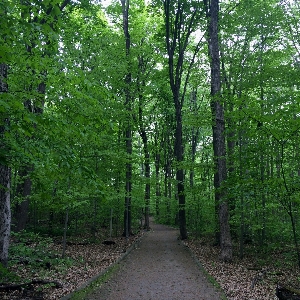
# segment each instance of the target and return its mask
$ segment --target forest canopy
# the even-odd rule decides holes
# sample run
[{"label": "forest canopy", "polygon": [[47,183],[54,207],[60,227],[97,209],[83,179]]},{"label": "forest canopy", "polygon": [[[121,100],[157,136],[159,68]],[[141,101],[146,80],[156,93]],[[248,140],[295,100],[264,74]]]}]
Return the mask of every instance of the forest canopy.
[{"label": "forest canopy", "polygon": [[298,1],[269,0],[265,1],[246,0],[234,1],[199,0],[157,1],[123,0],[110,2],[59,0],[2,0],[0,4],[0,240],[0,262],[7,267],[10,233],[26,230],[54,235],[75,235],[88,232],[93,237],[100,228],[111,226],[111,234],[128,236],[136,233],[141,226],[149,230],[149,214],[159,222],[180,227],[180,237],[212,235],[220,242],[223,260],[230,261],[232,257],[232,243],[239,244],[238,256],[243,257],[245,241],[254,243],[262,247],[292,245],[296,262],[300,267],[299,232],[300,174],[300,151],[299,146],[300,124],[300,34],[299,30],[300,6]]}]

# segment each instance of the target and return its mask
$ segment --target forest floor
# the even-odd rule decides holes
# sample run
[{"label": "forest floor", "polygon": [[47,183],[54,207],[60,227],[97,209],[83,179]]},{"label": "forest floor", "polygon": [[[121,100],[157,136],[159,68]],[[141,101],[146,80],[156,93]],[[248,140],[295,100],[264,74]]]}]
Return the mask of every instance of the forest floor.
[{"label": "forest floor", "polygon": [[121,261],[120,266],[110,279],[98,289],[84,299],[91,300],[99,299],[108,300],[126,300],[130,299],[135,300],[208,300],[212,299],[217,300],[222,300],[221,292],[213,286],[206,277],[184,245],[177,239],[178,235],[178,231],[167,226],[156,224],[151,224],[152,231],[147,234],[130,254],[125,259]]},{"label": "forest floor", "polygon": [[[116,268],[99,286],[89,290],[90,294],[75,299],[121,299],[130,299],[134,300],[143,299],[179,299],[224,299],[219,289],[223,290],[228,300],[278,300],[275,294],[277,282],[299,288],[300,274],[299,269],[288,256],[292,252],[285,249],[271,253],[266,257],[262,258],[261,253],[255,251],[255,247],[251,245],[247,246],[245,258],[241,260],[235,256],[232,263],[222,263],[219,259],[219,248],[212,245],[213,241],[209,239],[188,240],[183,242],[177,240],[178,231],[163,225],[151,224],[151,231],[141,238],[143,232],[127,240],[123,238],[109,239],[116,244],[109,245],[101,244],[76,244],[68,245],[66,252],[67,261],[56,258],[58,264],[43,261],[34,268],[24,261],[10,267],[10,272],[18,274],[18,284],[22,282],[33,283],[26,286],[20,286],[18,290],[3,288],[8,286],[8,282],[0,283],[0,299],[19,300],[59,299],[77,289],[98,274],[103,272],[118,261],[130,247],[134,250],[118,263]],[[62,245],[50,244],[50,248],[61,253]],[[193,255],[200,262],[200,266],[191,258]],[[219,285],[220,289],[212,285]]]}]

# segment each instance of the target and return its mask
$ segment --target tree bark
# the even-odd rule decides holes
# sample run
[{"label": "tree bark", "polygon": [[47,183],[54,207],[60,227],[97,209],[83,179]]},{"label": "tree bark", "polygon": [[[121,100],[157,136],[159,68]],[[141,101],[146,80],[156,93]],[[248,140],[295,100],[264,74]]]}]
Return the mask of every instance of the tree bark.
[{"label": "tree bark", "polygon": [[[192,51],[192,59],[188,62],[186,57],[187,47],[191,45],[190,40],[192,33],[196,31],[202,10],[198,2],[176,1],[164,0],[165,23],[166,33],[165,38],[168,57],[169,75],[170,85],[173,97],[175,112],[175,140],[174,151],[176,162],[176,171],[177,193],[179,212],[178,212],[180,232],[181,239],[187,239],[188,236],[186,226],[185,195],[185,171],[183,166],[184,156],[183,129],[182,119],[183,115],[183,107],[187,86],[189,79],[191,70],[194,64],[196,55],[199,50],[199,45],[200,41]],[[187,63],[188,68],[185,67]]]},{"label": "tree bark", "polygon": [[[10,233],[11,220],[10,199],[10,191],[11,173],[5,153],[6,154],[8,150],[4,140],[4,135],[6,128],[9,124],[8,116],[4,115],[1,116],[0,133],[0,151],[1,155],[0,160],[0,263],[5,267],[7,266],[8,258],[8,253]],[[4,95],[8,92],[7,78],[7,74],[8,66],[5,64],[0,64],[0,97]]]},{"label": "tree bark", "polygon": [[[191,29],[193,25],[194,16],[189,20],[189,24],[186,24],[189,29],[187,32],[184,32],[184,26],[183,22],[185,14],[183,2],[178,1],[174,4],[171,0],[165,0],[164,3],[165,21],[166,31],[166,43],[168,55],[169,75],[170,85],[173,96],[173,99],[175,111],[175,134],[174,153],[176,161],[176,178],[177,184],[178,210],[178,217],[181,239],[187,239],[185,203],[185,192],[184,188],[185,180],[185,173],[182,164],[184,157],[184,147],[182,137],[183,132],[182,119],[182,109],[185,91],[180,95],[185,50],[188,44],[188,40],[191,33]],[[175,11],[175,16],[173,15]]]},{"label": "tree bark", "polygon": [[[195,163],[196,155],[197,148],[200,130],[201,129],[197,128],[193,127],[191,131],[191,160],[193,165]],[[198,109],[197,104],[197,98],[196,91],[192,91],[191,93],[191,97],[190,110],[192,114],[196,114]],[[190,187],[193,188],[194,184],[194,171],[192,168],[190,171]]]},{"label": "tree bark", "polygon": [[16,204],[15,211],[13,214],[13,224],[14,222],[13,229],[14,231],[19,232],[25,229],[27,222],[28,218],[29,206],[29,199],[31,192],[31,187],[32,183],[30,177],[31,167],[30,169],[29,166],[23,166],[19,172],[20,181],[17,186],[16,192],[16,196],[22,200]]},{"label": "tree bark", "polygon": [[132,131],[131,127],[132,115],[132,99],[130,91],[131,79],[131,73],[129,69],[130,40],[129,27],[129,0],[119,0],[121,1],[123,17],[123,29],[125,40],[126,62],[127,68],[127,73],[125,77],[125,108],[127,112],[127,117],[125,133],[125,140],[127,157],[126,168],[125,198],[124,223],[124,231],[123,235],[127,237],[131,234],[131,209],[132,175]]},{"label": "tree bark", "polygon": [[[185,174],[181,165],[176,172],[177,190],[179,209],[178,213],[178,217],[180,232],[181,239],[187,239],[188,235],[187,234],[186,222],[185,199],[185,191],[184,187],[185,181]],[[181,110],[176,113],[176,120],[175,143],[175,152],[176,162],[179,164],[183,162],[183,155],[182,128],[182,115]]]},{"label": "tree bark", "polygon": [[143,91],[146,86],[146,82],[145,80],[147,63],[146,63],[144,58],[141,54],[139,57],[139,66],[138,71],[137,86],[139,105],[138,115],[139,133],[143,143],[144,157],[144,173],[146,181],[145,186],[145,201],[144,224],[144,229],[150,230],[150,224],[149,220],[150,214],[150,161],[150,156],[148,144],[148,138],[146,129],[144,125],[143,118],[143,108],[145,104],[145,100],[143,96]]},{"label": "tree bark", "polygon": [[[11,218],[10,203],[10,168],[7,166],[0,165],[0,186],[1,184],[0,193],[0,263],[5,267],[7,266],[8,258],[8,253],[10,233]],[[0,134],[2,135],[3,131],[4,130],[0,129],[1,130]]]},{"label": "tree bark", "polygon": [[219,0],[211,0],[210,4],[209,27],[209,40],[208,38],[209,53],[211,61],[211,97],[212,95],[211,105],[213,124],[212,128],[213,132],[213,148],[215,160],[215,173],[214,177],[215,199],[216,203],[219,208],[220,241],[221,251],[221,259],[224,261],[232,261],[232,244],[229,223],[228,205],[225,191],[222,187],[222,185],[226,179],[227,172],[226,163],[226,154],[225,131],[224,108],[221,99],[221,86],[220,63],[220,59],[218,35],[218,24]]},{"label": "tree bark", "polygon": [[150,215],[150,157],[148,149],[148,147],[146,147],[145,154],[145,160],[146,158],[145,167],[145,176],[146,180],[145,189],[145,222],[144,227],[146,230],[150,230],[150,223],[149,219]]},{"label": "tree bark", "polygon": [[[144,229],[149,230],[150,228],[149,215],[150,217],[150,156],[148,146],[148,140],[147,135],[145,129],[141,123],[140,122],[140,134],[141,137],[143,142],[144,154],[144,169],[145,167],[144,174],[146,179],[145,190],[145,211],[144,218],[145,216],[144,223]],[[142,116],[140,115],[140,121],[141,122],[141,118]],[[141,111],[141,107],[140,109],[140,113],[141,115]]]},{"label": "tree bark", "polygon": [[170,149],[170,142],[168,138],[169,138],[166,132],[164,133],[165,137],[163,145],[164,153],[164,196],[166,200],[166,212],[167,216],[166,221],[167,224],[171,224],[171,208],[172,188],[172,184],[171,182],[173,177],[172,166],[172,154],[169,152],[173,152]]},{"label": "tree bark", "polygon": [[160,179],[160,155],[157,149],[155,155],[155,166],[156,184],[156,188],[155,197],[156,195],[155,208],[156,216],[159,216],[160,212],[159,205],[161,196]]},{"label": "tree bark", "polygon": [[[17,187],[17,196],[21,198],[21,201],[16,204],[15,212],[13,213],[14,225],[14,230],[18,232],[25,229],[27,223],[29,212],[29,203],[31,191],[32,181],[30,175],[33,170],[33,164],[28,164],[21,167],[19,171],[20,175],[20,181]],[[37,99],[34,98],[24,101],[24,107],[27,112],[38,115],[43,113],[44,107],[46,87],[46,83],[44,80],[37,85],[38,96]],[[34,48],[36,48],[37,41],[33,37],[29,44],[26,44],[26,50],[31,57]],[[45,48],[42,56],[51,55],[47,49],[51,44],[51,38],[47,37],[45,44]],[[43,24],[47,21],[43,18],[35,20],[30,16],[27,22],[30,24],[36,22],[39,24]],[[30,11],[30,5],[22,0],[23,8],[22,17],[25,17],[25,12]],[[46,11],[46,15],[50,16],[52,11],[55,6],[51,4]],[[67,0],[58,8],[62,11],[66,5],[71,1]],[[48,24],[54,32],[54,23],[58,21],[56,20]],[[47,71],[43,70],[45,71],[40,72],[42,78],[47,76]],[[30,84],[28,87],[28,91],[32,92],[35,88]],[[31,70],[32,73],[35,74],[35,70]],[[34,139],[36,137],[32,136],[30,139]]]}]

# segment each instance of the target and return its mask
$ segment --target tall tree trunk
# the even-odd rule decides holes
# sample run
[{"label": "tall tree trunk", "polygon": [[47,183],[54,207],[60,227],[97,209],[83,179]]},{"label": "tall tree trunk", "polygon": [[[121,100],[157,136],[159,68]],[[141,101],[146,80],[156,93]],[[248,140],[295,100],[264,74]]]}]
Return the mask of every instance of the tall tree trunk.
[{"label": "tall tree trunk", "polygon": [[155,203],[155,208],[156,216],[159,216],[160,213],[159,206],[161,194],[160,181],[160,154],[158,151],[160,150],[156,150],[155,157],[155,166],[156,184],[155,194],[156,198]]},{"label": "tall tree trunk", "polygon": [[62,258],[65,258],[66,247],[67,245],[67,231],[68,227],[69,213],[69,207],[66,208],[66,209],[64,225],[63,236],[63,243]]},{"label": "tall tree trunk", "polygon": [[[17,196],[22,200],[16,204],[14,215],[14,224],[15,222],[14,230],[18,232],[25,229],[27,222],[29,214],[29,203],[32,183],[30,175],[33,170],[33,165],[29,163],[29,164],[22,166],[19,171],[20,175],[20,181],[17,187]],[[24,107],[27,113],[32,114],[42,114],[43,112],[45,97],[46,85],[45,81],[40,82],[37,87],[38,88],[32,86],[32,83],[28,87],[28,92],[33,93],[37,88],[38,95],[38,99],[27,99],[24,103]],[[43,18],[39,20],[34,21],[29,13],[31,9],[31,5],[25,1],[21,1],[24,10],[21,14],[24,19],[27,14],[30,16],[27,21],[30,24],[37,22],[38,24],[42,24],[47,21]],[[33,54],[33,50],[36,46],[37,40],[32,37],[29,44],[25,45],[27,51],[30,58]],[[49,16],[53,8],[51,4],[46,12]],[[45,44],[48,48],[51,45],[50,36]],[[41,72],[42,78],[47,76],[47,72]],[[30,73],[35,74],[35,70],[29,67]],[[54,30],[54,23],[50,23],[51,30]],[[47,49],[45,48],[43,56],[46,56]],[[30,139],[34,139],[33,135]],[[65,6],[68,2],[70,1],[66,1]]]},{"label": "tall tree trunk", "polygon": [[[11,220],[10,199],[10,193],[11,173],[6,156],[8,150],[4,140],[4,135],[6,128],[9,123],[8,116],[2,114],[0,122],[0,155],[1,153],[0,162],[0,263],[5,267],[7,266],[8,258],[8,253],[10,233]],[[5,64],[0,64],[0,97],[4,95],[4,98],[8,90],[7,79],[7,74],[8,66]]]},{"label": "tall tree trunk", "polygon": [[13,230],[17,232],[18,232],[25,229],[27,222],[28,218],[29,206],[29,199],[31,192],[31,187],[32,183],[30,177],[30,172],[31,170],[27,166],[21,168],[19,172],[20,181],[17,186],[16,192],[16,196],[22,200],[16,204],[14,216],[14,225]]},{"label": "tall tree trunk", "polygon": [[[260,65],[260,87],[259,85],[260,91],[260,99],[261,117],[262,115],[261,120],[263,120],[263,117],[265,109],[265,101],[264,84],[264,80],[266,75],[264,73],[264,63],[263,56],[265,49],[265,41],[266,37],[262,34],[261,36],[260,53],[259,59]],[[261,248],[264,245],[266,236],[266,195],[264,189],[260,189],[263,191],[258,194],[262,193],[261,194],[262,208],[262,218],[260,242]],[[259,165],[260,163],[260,174],[261,186],[263,187],[265,183],[265,156],[262,150],[261,152]],[[258,127],[258,129],[260,129],[264,126],[263,122],[259,122]],[[263,135],[261,135],[261,141],[259,142],[263,142]],[[261,23],[261,29],[263,32],[263,27]]]},{"label": "tall tree trunk", "polygon": [[[194,190],[194,176],[195,178],[194,166],[196,158],[197,148],[200,130],[200,128],[197,128],[193,126],[191,132],[190,143],[191,141],[191,159],[192,167],[190,170],[189,178],[190,184],[190,190],[192,194],[192,198],[193,203],[197,205],[195,209],[195,214],[193,218],[195,230],[196,237],[198,236],[199,230],[198,230],[200,222],[201,215],[200,214],[200,203],[197,199],[197,194]],[[190,106],[190,112],[196,116],[198,110],[197,103],[197,96],[196,91],[192,91],[191,93]]]},{"label": "tall tree trunk", "polygon": [[143,56],[141,55],[139,58],[139,70],[137,82],[137,87],[139,103],[138,119],[139,127],[139,133],[143,143],[144,157],[144,173],[146,181],[145,186],[145,198],[144,229],[149,230],[150,228],[149,222],[150,210],[150,156],[148,144],[148,138],[146,130],[144,125],[143,118],[143,109],[145,102],[143,95],[143,91],[146,85],[145,77],[146,69],[146,64]]},{"label": "tall tree trunk", "polygon": [[[184,155],[183,130],[183,126],[182,122],[184,101],[191,70],[194,64],[196,55],[199,50],[199,45],[200,41],[192,51],[192,59],[188,62],[186,59],[186,54],[187,48],[190,44],[190,39],[192,34],[198,26],[199,19],[201,16],[201,10],[198,2],[179,1],[164,0],[165,25],[166,33],[165,38],[168,57],[169,77],[171,90],[172,92],[175,111],[175,136],[174,151],[176,162],[176,169],[177,192],[179,212],[178,212],[180,232],[181,239],[187,239],[188,236],[186,226],[185,195],[185,172],[183,167]],[[188,68],[185,67],[187,63]]]},{"label": "tall tree trunk", "polygon": [[[10,168],[7,166],[1,164],[0,167],[0,263],[5,267],[7,266],[8,258],[8,253],[10,233],[11,218],[10,201]],[[1,126],[0,131],[0,135],[3,136],[3,126]]]},{"label": "tall tree trunk", "polygon": [[145,221],[144,228],[147,230],[151,229],[150,228],[149,220],[150,214],[150,157],[148,149],[148,147],[146,147],[145,154],[145,176],[146,180],[145,189]]},{"label": "tall tree trunk", "polygon": [[142,125],[140,123],[140,135],[142,139],[143,143],[144,153],[144,168],[145,168],[144,172],[146,181],[145,186],[145,213],[144,218],[145,216],[144,223],[144,228],[147,230],[151,229],[150,228],[149,222],[150,210],[150,156],[148,146],[148,141],[146,132]]},{"label": "tall tree trunk", "polygon": [[[184,187],[185,181],[185,174],[182,166],[179,166],[176,172],[177,191],[179,208],[178,217],[180,232],[181,239],[187,239],[186,217],[185,202],[185,191]],[[175,154],[176,162],[180,165],[183,161],[183,147],[184,149],[182,138],[182,115],[181,108],[176,107],[176,120],[175,143]]]},{"label": "tall tree trunk", "polygon": [[[197,10],[196,8],[190,15],[187,8],[182,1],[173,2],[169,0],[165,0],[164,4],[165,22],[166,34],[165,38],[168,55],[169,79],[172,93],[175,111],[175,135],[174,152],[176,163],[176,178],[177,184],[178,210],[178,217],[181,239],[188,239],[186,224],[185,197],[185,173],[182,164],[184,157],[183,131],[182,118],[182,109],[186,90],[186,86],[189,75],[189,70],[182,93],[181,94],[182,82],[182,77],[184,65],[185,52],[188,45],[192,29],[195,25],[195,21]],[[190,67],[194,64],[191,62]]]},{"label": "tall tree trunk", "polygon": [[[29,164],[22,166],[19,171],[19,175],[20,181],[17,186],[16,195],[18,197],[22,200],[16,204],[15,211],[13,215],[14,217],[14,230],[18,232],[25,229],[28,220],[29,214],[29,204],[31,192],[32,182],[30,176],[33,170],[33,165],[29,163]],[[39,115],[43,113],[45,96],[46,85],[45,82],[41,82],[38,86],[37,90],[39,98],[34,101],[29,100],[25,101],[24,106],[28,113]],[[33,136],[29,138],[32,140],[36,137]]]},{"label": "tall tree trunk", "polygon": [[165,157],[164,176],[164,196],[166,200],[166,210],[167,218],[166,220],[167,224],[171,224],[171,207],[172,187],[172,183],[171,185],[172,176],[171,157],[170,159],[169,155],[167,151],[165,153]]},{"label": "tall tree trunk", "polygon": [[[242,192],[239,197],[240,197],[240,231],[239,250],[239,255],[240,259],[243,259],[244,255],[245,227],[245,208],[244,193]],[[239,147],[239,164],[240,162],[239,168],[239,172],[240,180],[242,180],[245,175],[245,171],[244,171],[242,158],[243,158],[244,143],[243,142],[243,134],[240,130],[239,135],[238,143]]]},{"label": "tall tree trunk", "polygon": [[127,73],[125,77],[125,108],[127,112],[127,119],[125,133],[125,140],[127,157],[126,168],[125,199],[124,222],[124,231],[123,235],[127,237],[131,234],[131,209],[132,175],[132,131],[131,127],[132,111],[132,98],[130,93],[131,77],[131,73],[129,67],[130,42],[129,25],[129,0],[121,0],[122,9],[123,17],[123,29],[125,40],[126,62],[127,68]]},{"label": "tall tree trunk", "polygon": [[[199,136],[200,130],[201,129],[193,127],[192,129],[191,136],[191,157],[192,165],[194,165],[196,157],[196,154]],[[191,99],[190,110],[192,114],[196,114],[198,109],[197,104],[197,98],[196,91],[192,91],[191,94]],[[190,187],[193,188],[194,184],[194,171],[193,167],[190,171]],[[195,194],[193,194],[194,196],[195,198]]]},{"label": "tall tree trunk", "polygon": [[226,164],[225,124],[224,115],[224,108],[221,99],[221,87],[220,64],[220,59],[218,35],[218,24],[219,0],[211,0],[210,5],[209,36],[208,42],[210,59],[211,59],[211,97],[212,95],[211,105],[213,124],[212,128],[213,132],[213,146],[215,161],[215,169],[216,167],[214,178],[215,196],[215,200],[219,208],[220,239],[221,253],[221,259],[224,261],[232,261],[232,244],[229,223],[228,203],[226,199],[226,194],[224,189],[222,189],[222,185],[226,178],[227,173]]}]

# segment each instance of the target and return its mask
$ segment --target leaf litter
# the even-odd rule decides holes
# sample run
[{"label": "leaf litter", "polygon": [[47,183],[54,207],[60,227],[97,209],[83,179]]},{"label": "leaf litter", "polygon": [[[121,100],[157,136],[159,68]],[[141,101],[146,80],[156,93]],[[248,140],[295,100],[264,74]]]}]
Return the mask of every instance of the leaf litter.
[{"label": "leaf litter", "polygon": [[[208,274],[216,280],[226,295],[228,300],[278,300],[276,293],[276,288],[278,283],[283,283],[299,289],[300,285],[300,271],[296,263],[292,263],[284,258],[282,250],[269,253],[267,258],[263,258],[253,245],[248,246],[247,253],[242,260],[235,255],[231,263],[226,263],[219,261],[220,251],[219,247],[213,246],[212,243],[204,239],[195,240],[191,239],[184,242],[201,264]],[[237,248],[235,252],[238,253]]]},{"label": "leaf litter", "polygon": [[[76,290],[91,278],[106,270],[109,266],[113,264],[130,248],[133,243],[139,239],[142,233],[127,238],[121,237],[109,239],[115,243],[111,245],[107,245],[100,243],[94,244],[90,243],[78,244],[75,243],[67,246],[65,255],[67,259],[57,258],[59,263],[51,265],[46,270],[42,264],[35,268],[30,264],[17,262],[9,268],[10,272],[15,274],[18,279],[18,282],[9,281],[0,283],[0,299],[6,300],[23,299],[33,299],[37,300],[41,299],[45,300],[58,299]],[[45,285],[35,284],[30,284],[27,288],[21,287],[15,290],[8,287],[12,284],[24,283],[43,278],[50,283]],[[47,250],[56,253],[62,253],[63,244],[52,243]],[[58,288],[52,283],[60,283],[61,286]]]},{"label": "leaf litter", "polygon": [[[219,248],[213,245],[208,241],[204,239],[193,240],[193,238],[183,242],[191,251],[198,260],[209,275],[213,277],[225,293],[228,300],[278,300],[277,296],[275,295],[277,283],[284,283],[299,288],[300,271],[297,266],[284,258],[282,251],[275,251],[262,263],[253,246],[249,246],[248,252],[244,259],[240,259],[236,256],[231,263],[224,263],[219,260]],[[67,260],[62,260],[60,264],[54,265],[46,269],[45,268],[35,269],[25,264],[20,265],[18,264],[12,266],[9,270],[16,274],[21,282],[40,280],[48,281],[50,283],[45,285],[33,284],[27,289],[21,288],[18,290],[0,290],[0,298],[4,300],[24,299],[47,300],[59,299],[64,296],[76,290],[90,279],[102,272],[117,261],[128,249],[131,245],[141,237],[142,233],[128,239],[120,237],[111,239],[115,244],[108,245],[102,244],[85,244],[81,245],[75,243],[67,246],[66,254]],[[62,245],[54,243],[48,246],[53,252],[62,253]],[[54,283],[59,283],[62,287],[57,287]],[[1,288],[7,283],[0,283]]]}]

